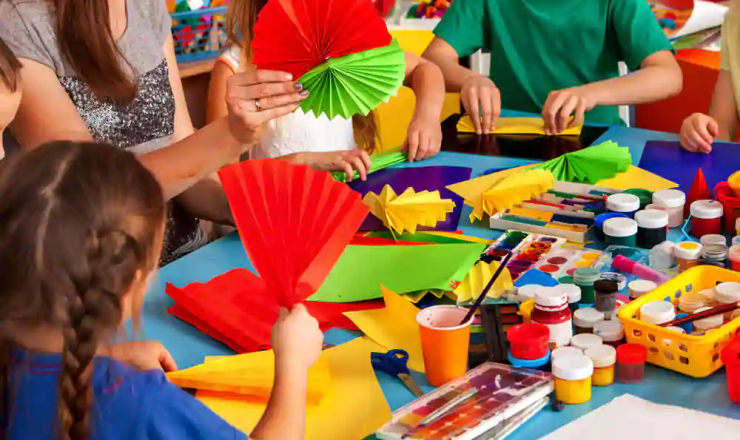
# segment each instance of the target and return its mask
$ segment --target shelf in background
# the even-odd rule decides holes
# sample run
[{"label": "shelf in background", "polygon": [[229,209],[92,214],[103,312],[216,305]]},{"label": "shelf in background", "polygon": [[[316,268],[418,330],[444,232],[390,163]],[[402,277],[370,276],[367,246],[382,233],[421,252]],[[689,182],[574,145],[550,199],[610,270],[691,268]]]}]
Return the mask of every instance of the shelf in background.
[{"label": "shelf in background", "polygon": [[178,66],[181,78],[186,78],[191,77],[202,74],[210,73],[217,59],[208,59],[206,60],[197,61],[182,63],[178,63]]}]

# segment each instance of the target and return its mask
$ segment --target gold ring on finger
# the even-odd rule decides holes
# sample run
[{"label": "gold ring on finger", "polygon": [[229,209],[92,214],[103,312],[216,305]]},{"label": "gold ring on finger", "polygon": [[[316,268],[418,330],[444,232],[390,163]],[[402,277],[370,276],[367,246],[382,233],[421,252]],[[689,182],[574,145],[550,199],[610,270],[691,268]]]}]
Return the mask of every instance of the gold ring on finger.
[{"label": "gold ring on finger", "polygon": [[258,98],[256,101],[255,99],[255,107],[257,112],[262,111],[262,106]]}]

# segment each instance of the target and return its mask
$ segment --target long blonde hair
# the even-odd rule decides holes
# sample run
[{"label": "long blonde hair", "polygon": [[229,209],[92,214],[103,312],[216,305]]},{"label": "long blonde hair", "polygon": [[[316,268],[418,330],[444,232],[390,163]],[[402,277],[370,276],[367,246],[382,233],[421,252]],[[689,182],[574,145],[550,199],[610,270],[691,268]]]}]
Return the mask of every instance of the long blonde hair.
[{"label": "long blonde hair", "polygon": [[[228,44],[235,44],[241,48],[240,66],[251,64],[252,55],[251,50],[251,42],[253,38],[253,29],[259,13],[268,0],[231,0],[228,5],[226,21]],[[368,115],[356,115],[352,116],[353,131],[356,144],[369,153],[375,152],[380,146],[380,140],[378,134],[378,119],[375,111],[371,111]]]}]

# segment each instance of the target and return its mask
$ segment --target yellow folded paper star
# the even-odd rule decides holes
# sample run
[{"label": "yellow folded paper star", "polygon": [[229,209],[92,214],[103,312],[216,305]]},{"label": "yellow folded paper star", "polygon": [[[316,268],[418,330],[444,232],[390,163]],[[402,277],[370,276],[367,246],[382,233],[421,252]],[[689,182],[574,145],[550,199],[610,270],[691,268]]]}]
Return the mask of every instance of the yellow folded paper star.
[{"label": "yellow folded paper star", "polygon": [[[458,302],[466,302],[475,300],[482,292],[485,287],[498,269],[500,263],[496,261],[489,263],[481,261],[473,266],[467,276],[458,286],[454,291],[457,296]],[[499,298],[507,291],[513,289],[513,282],[509,271],[505,268],[491,287],[487,295],[490,298]]]},{"label": "yellow folded paper star", "polygon": [[390,186],[386,185],[379,196],[372,192],[367,193],[363,200],[364,203],[371,207],[371,213],[383,221],[385,226],[399,234],[408,231],[413,234],[419,226],[435,227],[438,222],[445,220],[447,213],[454,211],[455,203],[450,199],[441,199],[439,191],[423,191],[416,193],[413,188],[407,188],[401,195],[397,195]]}]

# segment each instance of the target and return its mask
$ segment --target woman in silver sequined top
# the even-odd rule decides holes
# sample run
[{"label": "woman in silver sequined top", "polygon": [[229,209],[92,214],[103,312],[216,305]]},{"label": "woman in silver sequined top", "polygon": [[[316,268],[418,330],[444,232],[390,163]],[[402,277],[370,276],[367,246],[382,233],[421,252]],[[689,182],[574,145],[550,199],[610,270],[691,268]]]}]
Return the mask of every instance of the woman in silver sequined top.
[{"label": "woman in silver sequined top", "polygon": [[230,81],[228,97],[229,114],[195,133],[189,116],[177,67],[170,28],[171,22],[164,0],[5,0],[0,2],[0,36],[22,62],[22,102],[10,132],[22,148],[32,148],[52,140],[93,140],[105,141],[136,153],[162,185],[166,196],[172,200],[162,260],[163,264],[207,242],[197,219],[204,219],[231,225],[233,221],[220,181],[213,173],[220,167],[237,158],[253,144],[262,123],[293,111],[303,99],[286,73],[261,71],[244,73]]}]

